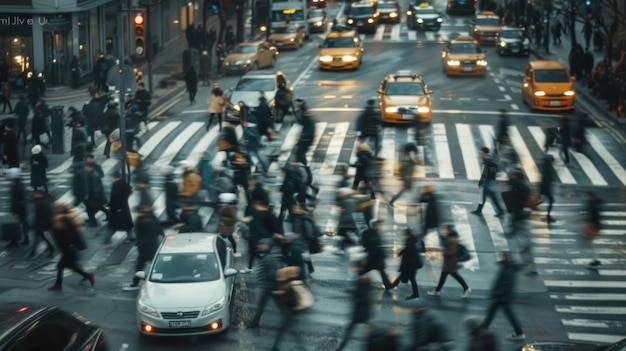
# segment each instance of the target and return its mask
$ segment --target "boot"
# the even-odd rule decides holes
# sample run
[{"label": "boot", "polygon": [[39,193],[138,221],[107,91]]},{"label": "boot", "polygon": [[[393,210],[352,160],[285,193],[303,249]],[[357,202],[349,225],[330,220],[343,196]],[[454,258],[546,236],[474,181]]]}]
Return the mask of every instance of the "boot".
[{"label": "boot", "polygon": [[473,214],[480,216],[482,216],[482,212],[483,204],[478,204],[477,208],[476,210],[471,212]]}]

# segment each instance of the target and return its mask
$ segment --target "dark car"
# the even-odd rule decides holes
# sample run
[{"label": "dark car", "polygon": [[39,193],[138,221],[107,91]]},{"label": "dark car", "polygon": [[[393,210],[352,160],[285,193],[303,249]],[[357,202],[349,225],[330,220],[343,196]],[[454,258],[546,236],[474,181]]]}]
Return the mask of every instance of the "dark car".
[{"label": "dark car", "polygon": [[427,3],[421,3],[418,1],[412,1],[409,5],[406,14],[408,29],[426,29],[439,30],[443,22],[443,18],[440,13],[435,10],[432,6]]},{"label": "dark car", "polygon": [[384,0],[382,1],[378,1],[377,6],[380,16],[380,22],[391,23],[396,24],[400,23],[401,19],[400,14],[400,6],[397,1],[393,0]]},{"label": "dark car", "polygon": [[349,28],[356,28],[357,30],[372,33],[376,32],[379,21],[379,12],[376,6],[368,2],[366,3],[353,3],[348,10],[346,24]]},{"label": "dark car", "polygon": [[601,345],[575,342],[532,342],[526,344],[520,348],[516,349],[516,351],[622,351],[626,350],[626,339],[623,339],[613,344],[600,346]]},{"label": "dark car", "polygon": [[524,28],[510,27],[502,27],[498,33],[496,41],[496,49],[499,55],[503,55],[507,54],[514,55],[522,55],[529,56],[530,52],[530,44],[529,39],[526,37]]},{"label": "dark car", "polygon": [[39,306],[28,304],[9,303],[0,305],[0,350],[7,351],[38,351],[42,350],[51,351],[107,351],[108,347],[103,336],[103,329],[92,324],[88,321],[74,313],[70,314],[55,307]]},{"label": "dark car", "polygon": [[476,6],[477,0],[448,0],[446,10],[447,14],[473,14],[476,10]]}]

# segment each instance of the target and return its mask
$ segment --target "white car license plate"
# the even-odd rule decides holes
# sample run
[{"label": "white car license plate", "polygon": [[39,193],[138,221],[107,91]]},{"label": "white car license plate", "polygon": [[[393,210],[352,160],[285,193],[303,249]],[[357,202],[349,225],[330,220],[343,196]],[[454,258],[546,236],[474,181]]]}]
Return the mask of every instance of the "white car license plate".
[{"label": "white car license plate", "polygon": [[550,101],[550,106],[560,106],[560,101]]},{"label": "white car license plate", "polygon": [[359,21],[358,20],[357,25],[362,26],[364,23],[365,22]]},{"label": "white car license plate", "polygon": [[414,118],[415,117],[411,114],[403,114],[402,117],[403,120],[413,120]]},{"label": "white car license plate", "polygon": [[464,67],[464,72],[470,72],[472,71],[472,67]]},{"label": "white car license plate", "polygon": [[186,328],[191,327],[191,321],[189,320],[183,320],[179,321],[169,321],[169,324],[170,328]]}]

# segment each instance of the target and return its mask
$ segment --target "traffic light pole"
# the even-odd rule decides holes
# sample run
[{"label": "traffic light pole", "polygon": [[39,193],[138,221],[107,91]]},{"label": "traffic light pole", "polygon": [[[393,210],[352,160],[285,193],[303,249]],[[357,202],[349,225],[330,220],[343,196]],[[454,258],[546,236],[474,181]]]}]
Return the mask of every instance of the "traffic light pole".
[{"label": "traffic light pole", "polygon": [[[121,178],[127,180],[130,184],[130,180],[126,175],[127,164],[126,149],[127,151],[126,138],[125,107],[125,96],[124,98],[125,91],[124,80],[120,79],[119,87],[115,87],[119,89],[119,99],[120,107],[119,105],[120,116],[118,126],[120,133],[120,138],[121,146],[120,150],[121,158]],[[125,65],[124,43],[123,20],[123,13],[128,11],[124,11],[121,7],[121,3],[117,18],[118,26],[118,33],[119,37],[118,42],[118,64],[119,70],[117,74],[124,75]],[[130,177],[129,173],[128,177]]]},{"label": "traffic light pole", "polygon": [[140,3],[141,6],[145,8],[145,18],[146,22],[145,26],[146,32],[146,54],[148,70],[148,88],[150,93],[153,94],[154,91],[153,86],[152,57],[153,53],[152,52],[152,41],[150,25],[150,21],[148,18],[148,14],[150,13],[151,5],[147,4]]}]

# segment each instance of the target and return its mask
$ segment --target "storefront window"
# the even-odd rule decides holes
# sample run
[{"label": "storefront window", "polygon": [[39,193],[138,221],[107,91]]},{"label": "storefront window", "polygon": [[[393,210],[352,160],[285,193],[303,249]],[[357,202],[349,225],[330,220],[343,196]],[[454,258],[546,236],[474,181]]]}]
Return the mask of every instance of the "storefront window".
[{"label": "storefront window", "polygon": [[81,71],[85,72],[89,72],[91,70],[93,58],[94,54],[92,54],[92,47],[89,35],[89,12],[81,12],[78,16],[78,33],[79,53],[80,65]]},{"label": "storefront window", "polygon": [[12,78],[31,68],[32,50],[32,37],[16,36],[13,37],[5,36],[0,38],[0,49],[2,53],[2,57],[1,58],[8,67],[9,71],[8,74],[8,78]]}]

